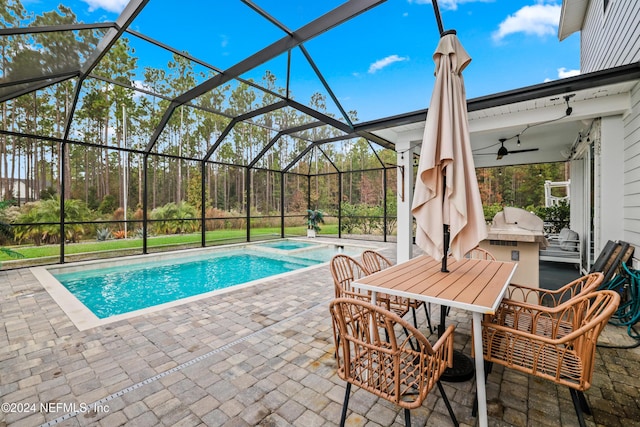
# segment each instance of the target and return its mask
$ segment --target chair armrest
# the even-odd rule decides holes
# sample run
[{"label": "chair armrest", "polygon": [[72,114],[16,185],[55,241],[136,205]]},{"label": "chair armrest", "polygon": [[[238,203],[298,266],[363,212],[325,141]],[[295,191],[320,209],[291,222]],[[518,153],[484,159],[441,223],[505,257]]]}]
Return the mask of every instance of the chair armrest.
[{"label": "chair armrest", "polygon": [[522,310],[526,309],[535,312],[544,312],[550,314],[557,313],[562,311],[563,307],[562,305],[552,306],[546,306],[539,304],[530,303],[525,301],[514,300],[507,298],[503,298],[496,311],[496,315],[503,310]]},{"label": "chair armrest", "polygon": [[[520,337],[520,339],[525,339],[547,345],[558,346],[568,341],[567,337],[568,335],[561,338],[552,338],[548,336],[535,334],[527,331],[516,329],[511,326],[482,321],[483,335],[492,330],[499,332],[505,336],[516,337]],[[518,338],[512,338],[517,341]]]},{"label": "chair armrest", "polygon": [[510,284],[505,295],[505,299],[510,300],[524,301],[527,304],[532,305],[531,299],[537,300],[537,305],[549,304],[550,303],[554,306],[563,305],[567,300],[584,293],[589,293],[596,290],[602,281],[604,276],[600,273],[591,273],[578,278],[555,290],[551,290],[531,287],[523,285]]},{"label": "chair armrest", "polygon": [[436,343],[431,346],[434,351],[437,351],[442,347],[446,348],[449,347],[452,354],[453,350],[453,334],[455,329],[454,325],[449,325],[442,335],[439,338]]},{"label": "chair armrest", "polygon": [[484,323],[508,328],[517,331],[556,339],[566,336],[579,326],[583,316],[580,312],[572,309],[570,305],[563,305],[555,307],[548,307],[525,303],[517,301],[503,300],[494,315],[489,317],[485,317]]},{"label": "chair armrest", "polygon": [[[427,338],[419,331],[414,334],[410,334],[410,338],[412,335],[422,344],[421,346],[426,354],[429,358],[443,361],[446,364],[438,371],[444,371],[445,367],[453,368],[453,355],[454,333],[455,325],[450,325],[433,345],[431,345]],[[411,330],[412,328],[407,328]]]}]

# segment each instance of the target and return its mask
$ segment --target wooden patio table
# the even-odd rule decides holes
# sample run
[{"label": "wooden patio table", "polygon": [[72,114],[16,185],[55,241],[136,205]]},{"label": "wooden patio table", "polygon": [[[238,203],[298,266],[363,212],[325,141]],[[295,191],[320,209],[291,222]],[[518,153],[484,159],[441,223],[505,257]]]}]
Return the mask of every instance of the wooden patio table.
[{"label": "wooden patio table", "polygon": [[473,319],[473,341],[475,357],[476,385],[478,400],[478,420],[481,427],[488,426],[486,398],[486,389],[483,358],[481,323],[484,314],[493,314],[502,299],[518,264],[508,262],[471,259],[456,261],[451,257],[448,261],[448,272],[441,272],[442,263],[426,255],[422,255],[405,262],[400,263],[379,272],[358,279],[352,283],[352,288],[371,291],[374,305],[377,292],[409,298],[470,311]]}]

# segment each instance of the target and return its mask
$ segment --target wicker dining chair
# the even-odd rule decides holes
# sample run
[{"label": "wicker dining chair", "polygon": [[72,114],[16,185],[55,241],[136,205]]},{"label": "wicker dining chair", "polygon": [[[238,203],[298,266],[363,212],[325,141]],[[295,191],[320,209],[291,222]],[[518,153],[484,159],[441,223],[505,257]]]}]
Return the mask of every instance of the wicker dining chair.
[{"label": "wicker dining chair", "polygon": [[[596,347],[598,336],[620,303],[620,295],[613,291],[596,291],[575,297],[565,303],[552,308],[540,306],[506,302],[514,316],[517,326],[520,315],[532,321],[534,329],[530,331],[521,330],[494,318],[492,322],[482,321],[483,350],[485,362],[497,363],[509,368],[562,385],[569,387],[576,414],[581,427],[585,426],[584,413],[591,414],[584,392],[591,386],[595,364]],[[541,335],[534,325],[546,324],[545,332]]]},{"label": "wicker dining chair", "polygon": [[[394,264],[391,261],[383,255],[374,250],[365,250],[362,254],[363,263],[366,269],[372,274],[390,267]],[[413,299],[408,299],[400,297],[392,297],[392,304],[397,304],[404,307],[407,303],[412,312],[414,327],[418,328],[416,311],[420,306],[424,307],[428,328],[430,333],[433,333],[433,329],[431,323],[429,311],[425,302]],[[395,303],[393,299],[393,298],[395,298]]]},{"label": "wicker dining chair", "polygon": [[[359,292],[351,287],[351,283],[356,280],[372,273],[368,269],[354,258],[344,254],[338,254],[331,259],[330,266],[331,272],[334,282],[335,298],[344,297],[350,297],[367,301],[371,299],[370,293]],[[398,299],[394,296],[378,293],[376,298],[377,304],[387,309],[392,311],[401,317],[403,317],[409,312],[410,308],[407,300]]]},{"label": "wicker dining chair", "polygon": [[478,246],[477,246],[465,254],[465,258],[472,259],[481,259],[485,260],[496,261],[496,260],[495,256],[488,251]]},{"label": "wicker dining chair", "polygon": [[374,273],[390,267],[394,264],[391,261],[383,255],[376,251],[372,250],[365,250],[362,254],[362,258],[364,266],[370,273]]},{"label": "wicker dining chair", "polygon": [[[337,369],[338,376],[347,382],[340,425],[344,427],[352,384],[403,408],[405,417],[405,426],[411,426],[410,410],[420,407],[432,388],[437,385],[454,425],[458,424],[440,379],[446,368],[452,366],[454,328],[452,324],[433,346],[422,333],[394,313],[381,307],[351,298],[339,298],[332,301],[330,305],[336,349]],[[409,331],[405,337],[397,334],[398,326]],[[411,343],[418,343],[415,348]]]},{"label": "wicker dining chair", "polygon": [[[562,306],[569,304],[571,300],[582,295],[587,295],[597,290],[604,278],[603,273],[590,273],[567,284],[556,290],[550,290],[511,284],[507,289],[505,296],[496,310],[495,314],[491,316],[499,323],[511,326],[521,330],[542,335],[549,336],[552,332],[552,325],[556,325],[546,317],[541,317],[534,319],[529,316],[529,311],[522,308],[529,306],[539,306],[557,309],[557,312],[562,312]],[[565,334],[573,329],[573,325],[560,318],[557,328],[560,334]],[[489,320],[487,315],[484,320]]]},{"label": "wicker dining chair", "polygon": [[330,262],[330,268],[334,284],[335,298],[346,297],[351,297],[368,301],[371,296],[367,293],[363,293],[351,287],[351,283],[356,280],[370,274],[368,270],[360,263],[355,259],[347,255],[339,254],[333,257]]}]

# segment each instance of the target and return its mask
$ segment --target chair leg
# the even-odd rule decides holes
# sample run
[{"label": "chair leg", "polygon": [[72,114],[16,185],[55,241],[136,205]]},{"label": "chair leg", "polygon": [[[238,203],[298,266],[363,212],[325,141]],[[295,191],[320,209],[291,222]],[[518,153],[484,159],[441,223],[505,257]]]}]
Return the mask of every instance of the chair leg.
[{"label": "chair leg", "polygon": [[586,425],[581,405],[580,398],[578,394],[578,391],[570,387],[570,391],[572,399],[578,420],[580,427],[586,427]]},{"label": "chair leg", "polygon": [[580,401],[581,408],[584,413],[588,415],[592,415],[592,413],[589,405],[583,392],[581,391],[577,391],[578,396]]},{"label": "chair leg", "polygon": [[410,412],[410,410],[406,408],[404,408],[405,422],[405,427],[411,427]]},{"label": "chair leg", "polygon": [[460,426],[456,418],[449,401],[447,397],[444,389],[440,381],[438,379],[437,384],[448,411],[451,418],[455,427],[456,427]]},{"label": "chair leg", "polygon": [[343,404],[342,414],[341,416],[340,427],[344,427],[346,419],[346,415],[347,411],[351,388],[351,383],[347,383],[344,401]]},{"label": "chair leg", "polygon": [[430,334],[433,334],[433,328],[431,324],[430,318],[429,311],[427,307],[427,303],[424,303],[423,306],[425,311],[427,322],[428,327]]}]

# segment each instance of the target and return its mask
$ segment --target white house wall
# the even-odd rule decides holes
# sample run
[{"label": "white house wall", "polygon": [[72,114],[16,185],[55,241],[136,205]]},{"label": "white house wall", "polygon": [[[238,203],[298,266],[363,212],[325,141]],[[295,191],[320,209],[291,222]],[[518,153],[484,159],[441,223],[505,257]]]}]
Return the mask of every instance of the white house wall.
[{"label": "white house wall", "polygon": [[610,0],[605,14],[603,8],[603,0],[592,0],[589,4],[581,32],[581,72],[586,73],[610,68],[640,61],[640,2],[636,0]]},{"label": "white house wall", "polygon": [[635,264],[635,268],[640,268],[640,164],[640,83],[631,91],[631,112],[624,117],[624,179],[623,214],[624,240],[634,245],[636,249],[634,256]]}]

